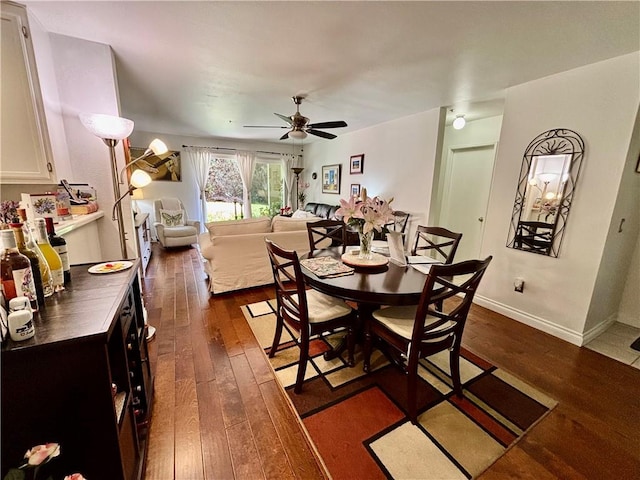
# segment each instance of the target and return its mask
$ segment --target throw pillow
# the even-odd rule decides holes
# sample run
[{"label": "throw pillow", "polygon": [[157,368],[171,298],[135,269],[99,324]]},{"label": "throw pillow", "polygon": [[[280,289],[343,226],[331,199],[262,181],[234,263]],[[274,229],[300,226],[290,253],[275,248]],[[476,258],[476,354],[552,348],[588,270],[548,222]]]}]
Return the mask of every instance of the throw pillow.
[{"label": "throw pillow", "polygon": [[298,219],[310,218],[315,217],[313,213],[302,210],[299,209],[294,212],[291,218]]},{"label": "throw pillow", "polygon": [[160,209],[161,223],[166,226],[169,227],[181,226],[185,225],[185,216],[183,210],[166,210]]},{"label": "throw pillow", "polygon": [[211,236],[234,235],[261,233],[267,233],[271,231],[271,219],[268,217],[260,217],[256,218],[215,222],[211,222],[206,225]]},{"label": "throw pillow", "polygon": [[283,232],[288,231],[307,230],[307,223],[321,220],[320,218],[312,216],[308,218],[296,219],[287,217],[277,216],[272,219],[272,232]]}]

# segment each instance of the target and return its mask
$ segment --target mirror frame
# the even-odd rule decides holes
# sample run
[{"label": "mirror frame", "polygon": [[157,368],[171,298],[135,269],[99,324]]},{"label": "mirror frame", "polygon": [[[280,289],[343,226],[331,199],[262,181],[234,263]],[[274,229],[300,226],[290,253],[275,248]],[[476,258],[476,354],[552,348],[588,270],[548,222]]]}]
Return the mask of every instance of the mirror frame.
[{"label": "mirror frame", "polygon": [[[585,149],[584,142],[579,134],[569,129],[560,128],[546,131],[534,138],[527,147],[524,154],[511,218],[507,247],[553,257],[558,257],[561,244],[572,201],[580,171]],[[523,208],[526,203],[526,196],[530,181],[531,169],[539,156],[570,156],[570,165],[567,172],[568,176],[555,215],[555,221],[551,223],[528,221],[523,221]],[[525,237],[529,241],[522,241]]]}]

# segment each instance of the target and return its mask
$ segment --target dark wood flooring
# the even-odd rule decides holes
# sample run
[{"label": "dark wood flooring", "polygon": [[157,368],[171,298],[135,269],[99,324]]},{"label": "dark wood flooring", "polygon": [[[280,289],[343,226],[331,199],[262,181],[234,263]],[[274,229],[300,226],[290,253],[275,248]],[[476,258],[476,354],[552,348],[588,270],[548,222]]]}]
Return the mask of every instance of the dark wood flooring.
[{"label": "dark wood flooring", "polygon": [[[210,297],[197,248],[164,250],[154,243],[152,257],[144,283],[149,323],[157,327],[156,339],[150,343],[151,360],[155,375],[155,399],[150,430],[145,478],[151,480],[299,478],[305,479],[324,478],[325,474],[287,400],[276,381],[240,310],[240,306],[274,297],[272,286]],[[640,479],[640,371],[587,349],[580,348],[483,308],[474,306],[462,342],[467,348],[559,400],[559,405],[481,476],[482,479]]]}]

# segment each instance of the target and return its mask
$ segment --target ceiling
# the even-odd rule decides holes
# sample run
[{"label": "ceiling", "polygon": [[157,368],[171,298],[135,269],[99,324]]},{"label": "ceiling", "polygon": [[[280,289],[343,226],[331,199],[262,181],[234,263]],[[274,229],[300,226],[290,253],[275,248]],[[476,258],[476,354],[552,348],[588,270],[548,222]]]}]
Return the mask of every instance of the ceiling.
[{"label": "ceiling", "polygon": [[[135,120],[136,130],[201,137],[275,141],[287,130],[247,128],[243,125],[287,125],[273,113],[289,116],[295,112],[292,95],[308,95],[299,110],[313,122],[345,120],[349,127],[329,130],[337,135],[446,105],[449,123],[458,112],[470,120],[500,114],[505,88],[640,49],[640,1],[528,2],[399,2],[391,1],[343,2],[313,1],[260,2],[126,1],[26,1],[28,7],[47,31],[111,45],[115,55],[123,116]],[[309,135],[308,141],[330,141]]]}]

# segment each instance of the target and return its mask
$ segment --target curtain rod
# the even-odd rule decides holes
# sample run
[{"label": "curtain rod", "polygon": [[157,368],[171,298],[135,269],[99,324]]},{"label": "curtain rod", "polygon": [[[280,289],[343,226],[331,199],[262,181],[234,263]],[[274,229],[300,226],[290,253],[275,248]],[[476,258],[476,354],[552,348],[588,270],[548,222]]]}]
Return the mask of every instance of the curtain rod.
[{"label": "curtain rod", "polygon": [[[239,149],[223,147],[211,146],[200,146],[186,145],[182,145],[182,148],[203,148],[220,150],[237,151]],[[277,152],[261,151],[257,150],[259,151],[255,151],[255,153],[260,153],[278,155],[282,155],[287,153]]]}]

